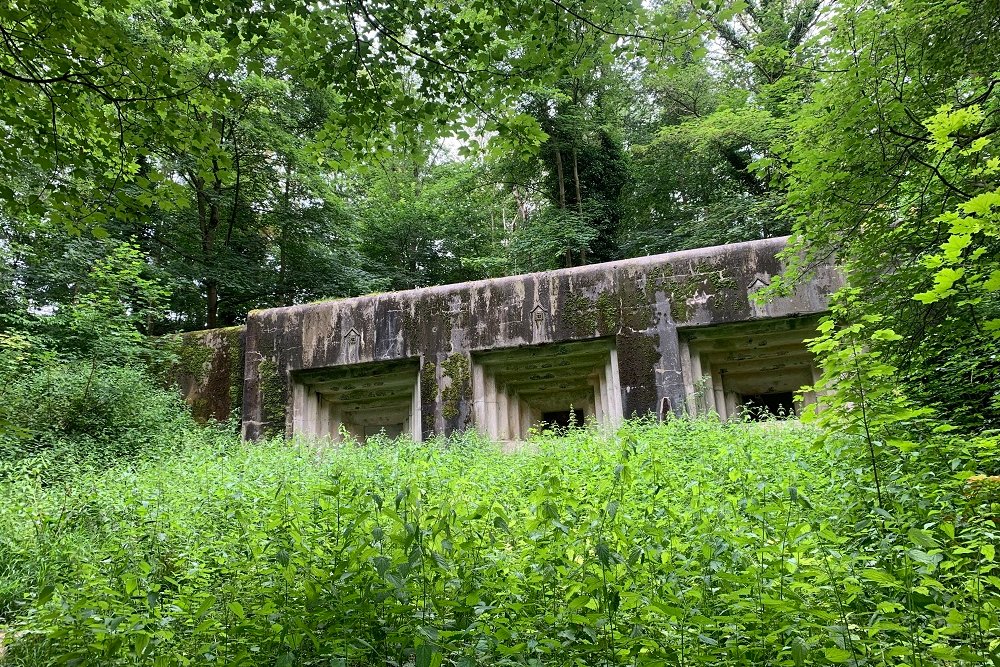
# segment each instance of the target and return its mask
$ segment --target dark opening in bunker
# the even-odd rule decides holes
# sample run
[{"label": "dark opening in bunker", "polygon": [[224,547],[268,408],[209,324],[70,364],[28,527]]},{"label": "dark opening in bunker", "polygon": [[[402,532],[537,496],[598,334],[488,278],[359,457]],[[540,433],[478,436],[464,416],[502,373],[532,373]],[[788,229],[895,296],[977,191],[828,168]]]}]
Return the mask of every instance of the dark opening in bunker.
[{"label": "dark opening in bunker", "polygon": [[569,410],[551,411],[543,412],[541,416],[541,424],[543,428],[564,429],[583,426],[587,416],[584,410],[575,407]]},{"label": "dark opening in bunker", "polygon": [[293,374],[293,433],[340,441],[346,432],[360,443],[380,432],[391,438],[406,434],[419,441],[421,435],[419,381],[420,359],[413,359],[339,366],[297,372]]},{"label": "dark opening in bunker", "polygon": [[792,392],[788,391],[743,396],[743,408],[751,419],[762,420],[775,417],[780,418],[786,418],[795,415],[794,396]]},{"label": "dark opening in bunker", "polygon": [[622,419],[621,387],[619,382],[617,354],[612,339],[593,339],[584,341],[485,351],[473,355],[473,390],[476,421],[482,432],[500,441],[516,441],[526,439],[532,427],[568,427],[571,422],[571,409],[576,425],[582,426],[589,415],[601,423],[618,424]]},{"label": "dark opening in bunker", "polygon": [[[716,412],[723,420],[748,415],[755,420],[769,416],[796,416],[803,405],[793,399],[800,389],[814,383],[816,375],[812,354],[803,341],[813,336],[818,322],[816,317],[786,318],[788,319],[693,328],[681,332],[681,358],[685,380],[688,412],[694,414]],[[815,393],[803,392],[803,404],[816,401]]]}]

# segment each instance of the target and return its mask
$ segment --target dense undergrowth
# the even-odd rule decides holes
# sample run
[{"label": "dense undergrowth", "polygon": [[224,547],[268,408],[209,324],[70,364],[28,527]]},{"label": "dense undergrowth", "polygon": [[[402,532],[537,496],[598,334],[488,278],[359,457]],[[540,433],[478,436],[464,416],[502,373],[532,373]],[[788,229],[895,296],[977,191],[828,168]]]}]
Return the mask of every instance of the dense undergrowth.
[{"label": "dense undergrowth", "polygon": [[507,455],[471,436],[419,445],[397,441],[333,450],[275,442],[247,446],[220,432],[205,431],[199,441],[166,458],[67,477],[53,485],[30,473],[0,484],[0,619],[10,644],[0,665],[430,665],[451,664],[604,665],[998,664],[1000,582],[994,557],[1000,507],[987,482],[966,481],[978,464],[943,447],[888,457],[881,464],[885,507],[874,508],[863,448],[851,438],[827,438],[817,445],[817,431],[797,423],[735,424],[678,420],[663,425],[629,422],[614,436],[578,429],[561,438],[541,437],[520,453]]}]

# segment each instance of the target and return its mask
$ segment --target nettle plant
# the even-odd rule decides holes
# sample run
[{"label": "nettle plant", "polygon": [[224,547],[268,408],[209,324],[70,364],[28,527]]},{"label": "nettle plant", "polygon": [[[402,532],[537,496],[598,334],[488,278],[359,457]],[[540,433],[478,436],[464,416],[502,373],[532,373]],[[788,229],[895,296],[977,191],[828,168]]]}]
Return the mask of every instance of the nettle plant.
[{"label": "nettle plant", "polygon": [[[986,500],[969,497],[957,504],[931,480],[910,476],[911,498],[882,508],[872,521],[863,472],[854,465],[856,438],[835,436],[816,447],[817,430],[794,423],[751,424],[677,420],[664,425],[630,421],[612,436],[577,428],[563,437],[539,436],[526,451],[508,455],[474,437],[423,444],[384,441],[332,451],[280,442],[189,447],[170,459],[78,478],[65,488],[43,487],[28,478],[0,487],[0,545],[10,566],[0,572],[0,620],[16,638],[4,665],[406,665],[430,667],[441,665],[933,665],[986,663],[996,655],[998,594],[991,525],[974,515]],[[892,479],[885,495],[897,500],[905,491]]]}]

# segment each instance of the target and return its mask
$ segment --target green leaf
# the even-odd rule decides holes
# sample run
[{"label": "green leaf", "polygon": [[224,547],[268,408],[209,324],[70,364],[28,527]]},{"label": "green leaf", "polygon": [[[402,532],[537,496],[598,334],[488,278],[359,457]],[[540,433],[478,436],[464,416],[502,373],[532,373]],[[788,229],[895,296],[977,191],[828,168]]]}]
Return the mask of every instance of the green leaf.
[{"label": "green leaf", "polygon": [[227,604],[227,608],[236,616],[241,620],[245,618],[245,614],[243,606],[239,602],[235,601],[232,601]]},{"label": "green leaf", "polygon": [[853,660],[853,655],[850,651],[837,647],[828,647],[824,649],[824,653],[827,659],[835,663],[844,663]]},{"label": "green leaf", "polygon": [[795,637],[791,643],[791,652],[792,658],[796,667],[803,667],[806,663],[809,653],[809,649],[807,643],[801,637]]},{"label": "green leaf", "polygon": [[416,647],[415,656],[415,667],[440,667],[443,661],[443,654],[436,650],[430,644],[422,644]]},{"label": "green leaf", "polygon": [[892,574],[883,570],[875,569],[866,569],[861,573],[864,578],[877,583],[893,587],[898,587],[900,584],[899,580]]},{"label": "green leaf", "polygon": [[907,536],[915,545],[925,548],[933,548],[939,546],[938,542],[929,531],[915,528],[910,528],[907,532]]},{"label": "green leaf", "polygon": [[54,585],[44,585],[41,589],[36,599],[35,604],[39,606],[43,605],[50,600],[55,590]]}]

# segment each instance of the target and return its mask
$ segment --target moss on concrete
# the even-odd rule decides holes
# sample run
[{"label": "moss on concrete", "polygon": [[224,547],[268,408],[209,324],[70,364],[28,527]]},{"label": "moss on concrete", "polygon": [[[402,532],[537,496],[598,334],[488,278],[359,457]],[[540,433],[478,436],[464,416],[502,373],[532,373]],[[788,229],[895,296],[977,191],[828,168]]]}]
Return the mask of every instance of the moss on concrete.
[{"label": "moss on concrete", "polygon": [[258,372],[261,395],[261,414],[263,425],[263,433],[267,438],[284,432],[286,401],[284,384],[281,380],[276,362],[269,359],[263,359],[258,364]]},{"label": "moss on concrete", "polygon": [[211,369],[211,363],[215,350],[208,346],[204,340],[204,333],[199,334],[187,334],[182,336],[182,341],[177,350],[177,372],[189,376],[198,384],[204,381]]},{"label": "moss on concrete", "polygon": [[421,403],[433,403],[437,401],[438,386],[436,378],[436,363],[433,361],[425,361],[421,370],[420,380],[421,394]]},{"label": "moss on concrete", "polygon": [[607,335],[613,333],[617,326],[620,319],[619,305],[620,301],[618,297],[610,292],[602,292],[598,297],[596,304],[596,308],[598,319],[598,330],[603,334]]},{"label": "moss on concrete", "polygon": [[442,390],[442,415],[449,420],[458,416],[460,412],[460,407],[463,400],[467,401],[471,399],[471,371],[468,357],[461,353],[456,353],[449,356],[442,364],[443,376],[451,381]]},{"label": "moss on concrete", "polygon": [[655,410],[657,396],[655,368],[662,361],[656,338],[642,335],[619,336],[618,343],[618,354],[619,372],[622,384],[630,386],[631,390],[628,394],[628,405],[624,406],[626,418],[640,413]]},{"label": "moss on concrete", "polygon": [[678,322],[687,320],[690,314],[690,308],[687,301],[694,296],[703,284],[703,279],[699,276],[692,276],[673,285],[670,292],[670,310],[673,321]]},{"label": "moss on concrete", "polygon": [[244,385],[244,358],[242,342],[244,327],[231,327],[222,331],[225,338],[229,375],[229,385],[228,390],[230,402],[230,415],[238,417],[242,412]]},{"label": "moss on concrete", "polygon": [[581,294],[570,292],[564,298],[560,315],[561,320],[566,324],[575,336],[587,336],[593,333],[597,327],[597,309],[593,300]]},{"label": "moss on concrete", "polygon": [[242,337],[244,328],[237,326],[225,328],[169,335],[159,339],[157,360],[151,370],[165,386],[174,386],[180,389],[196,420],[203,422],[213,419],[224,421],[239,415],[242,402],[244,378]]},{"label": "moss on concrete", "polygon": [[645,276],[643,291],[648,302],[654,302],[656,291],[661,291],[668,295],[670,302],[671,316],[675,322],[685,321],[692,315],[691,308],[687,301],[695,296],[699,290],[707,294],[714,295],[716,303],[731,307],[734,300],[732,295],[738,287],[737,282],[729,275],[725,266],[720,264],[702,260],[695,263],[686,270],[679,272],[669,265],[649,270]]}]

